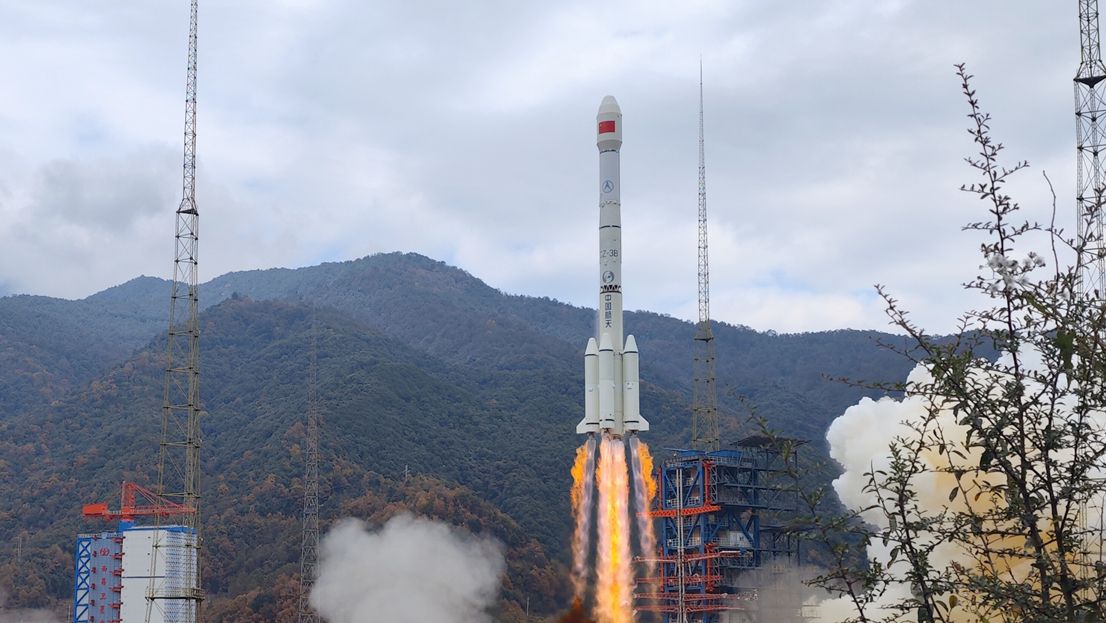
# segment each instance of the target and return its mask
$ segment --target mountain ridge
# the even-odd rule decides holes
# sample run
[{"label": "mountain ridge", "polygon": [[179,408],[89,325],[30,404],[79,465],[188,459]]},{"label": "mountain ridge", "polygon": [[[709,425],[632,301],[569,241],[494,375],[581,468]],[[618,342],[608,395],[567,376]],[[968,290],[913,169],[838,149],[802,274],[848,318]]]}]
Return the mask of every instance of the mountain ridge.
[{"label": "mountain ridge", "polygon": [[[510,518],[535,544],[527,549],[546,562],[541,586],[515,587],[516,594],[542,595],[539,601],[549,614],[564,596],[547,579],[563,572],[569,531],[568,474],[582,402],[582,351],[596,312],[547,299],[504,294],[464,271],[416,254],[384,254],[306,268],[244,271],[218,277],[201,286],[201,372],[206,410],[204,466],[211,501],[204,508],[213,550],[207,587],[215,603],[233,603],[239,621],[254,600],[263,611],[296,568],[302,466],[298,465],[313,313],[318,318],[320,379],[325,437],[334,470],[326,477],[333,513],[364,493],[359,483],[403,478],[407,472],[469,492],[483,504],[464,510],[494,523],[492,510]],[[22,367],[0,389],[0,494],[14,500],[11,512],[0,511],[0,541],[25,533],[41,569],[16,573],[0,563],[0,590],[10,590],[17,605],[35,606],[64,597],[68,572],[57,563],[79,528],[79,504],[110,499],[122,479],[151,482],[160,409],[165,327],[156,316],[168,296],[168,281],[140,277],[75,302],[41,298],[0,298],[0,358]],[[879,348],[875,341],[900,339],[874,330],[774,335],[719,323],[716,328],[720,398],[726,434],[738,435],[743,417],[753,411],[785,434],[813,439],[814,460],[825,460],[824,429],[831,419],[872,391],[829,381],[837,376],[901,381],[913,364]],[[642,350],[642,408],[654,426],[645,440],[656,449],[686,445],[693,325],[646,311],[626,314]],[[833,475],[821,468],[811,476],[824,481]],[[80,332],[95,325],[95,336]]]}]

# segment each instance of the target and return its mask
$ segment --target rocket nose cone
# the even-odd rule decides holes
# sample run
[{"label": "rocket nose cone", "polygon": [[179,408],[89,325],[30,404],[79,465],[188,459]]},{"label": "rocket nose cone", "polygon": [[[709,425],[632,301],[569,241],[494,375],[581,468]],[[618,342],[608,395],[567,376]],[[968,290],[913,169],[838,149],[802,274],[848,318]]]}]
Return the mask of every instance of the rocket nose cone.
[{"label": "rocket nose cone", "polygon": [[598,112],[599,115],[610,114],[614,114],[621,115],[620,107],[616,99],[612,95],[607,95],[602,99]]},{"label": "rocket nose cone", "polygon": [[632,334],[626,338],[624,352],[638,352],[636,340]]}]

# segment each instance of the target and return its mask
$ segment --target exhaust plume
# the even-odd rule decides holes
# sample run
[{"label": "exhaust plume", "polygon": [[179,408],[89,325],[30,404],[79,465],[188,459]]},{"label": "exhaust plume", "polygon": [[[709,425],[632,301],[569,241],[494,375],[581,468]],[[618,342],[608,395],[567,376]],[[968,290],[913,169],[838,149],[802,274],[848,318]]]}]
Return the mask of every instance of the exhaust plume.
[{"label": "exhaust plume", "polygon": [[319,576],[310,595],[311,606],[329,623],[374,623],[380,621],[395,623],[491,623],[487,610],[497,598],[501,576],[505,568],[502,546],[493,541],[477,537],[447,525],[405,514],[392,518],[379,530],[371,530],[359,519],[342,520],[326,535],[321,544]]},{"label": "exhaust plume", "polygon": [[[908,424],[912,422],[921,422],[927,415],[930,405],[924,396],[908,394],[900,400],[885,397],[876,401],[864,397],[831,423],[826,435],[830,448],[830,456],[842,466],[843,472],[832,484],[841,502],[853,509],[870,509],[861,513],[864,520],[880,528],[888,528],[888,519],[876,508],[869,508],[879,503],[874,493],[867,490],[868,472],[889,470],[891,462],[890,446],[896,438],[915,439],[918,434]],[[918,503],[923,508],[938,511],[949,506],[947,483],[939,483],[941,474],[926,472],[914,477]],[[821,621],[842,621],[856,616],[853,604],[846,596],[823,600],[817,607]],[[890,553],[894,545],[875,539],[868,549],[868,556],[884,565],[897,575],[905,577],[905,563],[902,559],[892,562]],[[904,582],[888,586],[886,593],[873,605],[873,611],[880,611],[880,616],[887,616],[890,612],[882,609],[911,596],[910,586]],[[935,566],[947,565],[962,556],[948,544],[936,547],[932,561]],[[939,415],[939,423],[950,437],[964,439],[965,433],[950,412]],[[931,380],[928,370],[920,364],[909,375],[908,384],[921,384]],[[930,460],[941,458],[926,456]],[[910,618],[904,615],[901,620]]]},{"label": "exhaust plume", "polygon": [[633,578],[631,563],[630,533],[628,507],[629,486],[625,447],[622,440],[614,437],[604,436],[600,445],[599,462],[596,475],[599,493],[598,498],[598,539],[596,567],[597,577],[595,615],[599,623],[630,623],[632,619],[632,600]]},{"label": "exhaust plume", "polygon": [[[927,468],[910,480],[918,507],[933,516],[945,510],[967,512],[966,495],[950,496],[949,492],[959,485],[952,472],[981,464],[981,449],[967,445],[967,427],[959,423],[951,404],[933,403],[926,396],[908,393],[902,400],[883,398],[877,401],[865,398],[834,420],[826,434],[831,456],[843,467],[843,473],[832,484],[842,503],[853,509],[869,508],[879,502],[872,491],[866,489],[871,471],[888,471],[891,465],[890,445],[897,439],[917,441],[919,433],[910,425],[922,423],[934,406],[937,410],[934,424],[956,452],[939,453],[928,448],[919,455]],[[995,552],[989,559],[994,568],[1011,577],[1028,579],[1030,561],[1024,556],[1008,557],[1000,552],[1018,550],[1023,537],[1014,534],[991,542]],[[936,568],[958,565],[971,568],[978,564],[962,544],[943,542],[935,545],[928,561]],[[867,554],[898,577],[906,577],[906,563],[901,557],[892,563],[891,552],[896,544],[874,539]],[[836,598],[821,602],[818,607],[822,621],[838,621],[857,616],[848,598]],[[907,582],[891,584],[874,606],[873,612],[912,597],[911,588]],[[1005,479],[1000,473],[974,474],[971,469],[964,469],[963,486],[977,488],[981,484],[1001,485]],[[908,376],[908,385],[918,387],[933,381],[930,372],[920,364]],[[861,517],[878,528],[888,528],[889,520],[879,509],[869,509]],[[985,512],[994,501],[987,496],[975,496],[971,504],[974,512]],[[1091,530],[1100,524],[1099,509],[1095,508],[1084,521]],[[952,612],[951,620],[968,620],[968,612]],[[975,372],[983,378],[989,372],[981,369]],[[893,620],[911,620],[912,613]],[[1032,352],[1022,356],[1032,362]],[[878,616],[888,616],[886,609]]]},{"label": "exhaust plume", "polygon": [[575,462],[572,470],[573,484],[571,496],[575,525],[572,545],[573,553],[573,574],[574,596],[577,601],[583,601],[588,579],[588,568],[587,563],[590,546],[592,503],[595,481],[595,437],[590,435],[585,444],[577,449]]},{"label": "exhaust plume", "polygon": [[653,461],[647,445],[639,440],[637,436],[631,436],[630,443],[632,466],[634,481],[635,515],[637,522],[640,555],[650,561],[644,563],[645,575],[650,577],[655,570],[656,542],[655,528],[651,517],[647,514],[651,507],[653,499],[656,494],[657,485],[653,474]]}]

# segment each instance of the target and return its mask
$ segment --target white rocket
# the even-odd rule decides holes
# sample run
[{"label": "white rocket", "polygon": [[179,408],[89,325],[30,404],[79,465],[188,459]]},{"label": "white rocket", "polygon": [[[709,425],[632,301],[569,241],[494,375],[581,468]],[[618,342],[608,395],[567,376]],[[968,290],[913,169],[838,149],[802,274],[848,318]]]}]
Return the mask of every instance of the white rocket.
[{"label": "white rocket", "polygon": [[607,96],[602,100],[597,117],[597,143],[600,167],[599,280],[599,299],[596,338],[589,338],[584,356],[585,388],[585,416],[577,426],[577,434],[606,432],[616,436],[649,429],[649,425],[639,412],[639,367],[636,341],[632,335],[626,337],[623,344],[623,315],[621,282],[620,155],[622,140],[622,114],[615,97]]}]

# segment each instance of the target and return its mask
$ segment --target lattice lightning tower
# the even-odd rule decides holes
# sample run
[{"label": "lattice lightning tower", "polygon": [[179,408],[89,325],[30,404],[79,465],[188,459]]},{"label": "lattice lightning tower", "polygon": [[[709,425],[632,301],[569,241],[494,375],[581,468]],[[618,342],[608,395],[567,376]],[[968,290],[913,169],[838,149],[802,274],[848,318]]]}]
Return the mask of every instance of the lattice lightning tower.
[{"label": "lattice lightning tower", "polygon": [[[1079,287],[1082,296],[1100,301],[1106,298],[1106,246],[1103,239],[1104,228],[1102,207],[1104,178],[1101,159],[1106,142],[1102,120],[1106,110],[1102,82],[1106,73],[1101,57],[1098,0],[1078,0],[1081,56],[1079,68],[1074,79],[1077,152],[1077,179],[1076,188],[1077,210],[1077,244],[1082,246],[1083,252],[1080,258]],[[1083,529],[1087,530],[1088,505],[1084,502],[1080,507]],[[1086,570],[1099,563],[1088,558],[1082,561]],[[1101,543],[1102,535],[1100,530],[1094,537]]]},{"label": "lattice lightning tower", "polygon": [[307,421],[307,434],[305,444],[305,452],[304,507],[303,511],[300,574],[300,596],[297,623],[321,623],[321,618],[309,605],[309,596],[312,585],[317,577],[319,538],[319,413],[317,391],[318,378],[317,355],[317,333],[314,311],[312,317],[312,338],[308,390]]},{"label": "lattice lightning tower", "polygon": [[1102,158],[1106,142],[1103,116],[1106,112],[1102,82],[1106,73],[1101,57],[1098,4],[1097,0],[1079,0],[1079,12],[1081,60],[1074,82],[1075,90],[1075,112],[1077,128],[1077,241],[1084,244],[1083,269],[1080,274],[1080,288],[1084,294],[1098,298],[1106,297],[1106,245],[1103,240],[1104,222],[1102,210],[1103,187],[1106,182],[1103,175]]},{"label": "lattice lightning tower", "polygon": [[698,298],[699,316],[694,339],[696,343],[693,371],[693,402],[692,447],[699,450],[712,451],[720,449],[720,437],[715,379],[715,347],[710,318],[709,303],[709,269],[706,200],[702,63],[700,61],[699,104],[699,145],[698,194]]},{"label": "lattice lightning tower", "polygon": [[[195,195],[196,160],[197,44],[198,0],[191,0],[186,86],[183,167],[183,197],[176,214],[175,251],[170,308],[161,438],[159,455],[157,493],[167,499],[188,506],[192,511],[178,517],[176,522],[193,532],[194,538],[172,544],[155,537],[152,568],[156,568],[158,557],[164,557],[166,564],[184,560],[185,577],[182,586],[169,586],[152,576],[147,594],[147,623],[155,607],[164,612],[177,612],[183,621],[202,623],[200,484],[199,458],[201,443],[200,416],[198,294],[198,213]],[[158,527],[163,525],[165,517],[158,513],[155,520]]]}]

